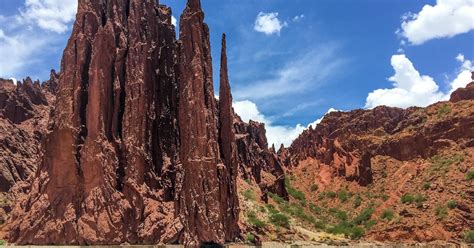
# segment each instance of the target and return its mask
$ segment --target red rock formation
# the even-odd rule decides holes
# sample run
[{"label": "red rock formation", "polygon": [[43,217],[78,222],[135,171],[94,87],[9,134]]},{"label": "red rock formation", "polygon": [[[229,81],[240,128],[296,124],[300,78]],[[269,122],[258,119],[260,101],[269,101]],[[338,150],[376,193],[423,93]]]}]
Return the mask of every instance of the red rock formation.
[{"label": "red rock formation", "polygon": [[252,121],[248,123],[243,122],[237,115],[234,120],[234,124],[236,132],[237,145],[239,160],[239,170],[241,177],[247,180],[255,181],[259,186],[263,193],[262,197],[264,201],[267,201],[269,192],[277,194],[288,200],[288,194],[285,187],[285,176],[280,159],[279,159],[274,150],[273,151],[269,149],[264,124]]},{"label": "red rock formation", "polygon": [[80,0],[75,25],[63,57],[53,129],[47,140],[43,158],[31,187],[30,193],[22,199],[15,209],[10,224],[10,241],[22,244],[105,244],[174,242],[181,229],[174,207],[173,179],[177,162],[177,81],[175,73],[177,59],[174,28],[171,24],[171,14],[169,9],[157,5],[154,1],[142,0],[100,1]]},{"label": "red rock formation", "polygon": [[[378,155],[389,156],[401,161],[406,161],[416,158],[428,158],[436,154],[440,147],[450,145],[446,141],[469,144],[474,137],[474,120],[472,116],[444,119],[440,108],[445,108],[451,111],[452,103],[447,102],[435,104],[427,109],[438,109],[436,113],[425,114],[426,109],[416,108],[401,109],[381,106],[371,110],[356,110],[349,112],[335,112],[328,114],[314,130],[311,128],[305,131],[295,140],[286,153],[280,156],[286,161],[286,166],[291,167],[308,158],[314,158],[323,165],[330,166],[334,175],[344,177],[348,180],[358,182],[362,185],[366,185],[372,182],[371,157]],[[455,92],[451,98],[455,102],[460,99],[469,99],[468,97],[473,91],[473,87],[469,86]],[[427,121],[431,115],[437,116],[437,120],[432,122]]]},{"label": "red rock formation", "polygon": [[[239,236],[238,219],[239,212],[236,185],[237,161],[233,123],[232,99],[227,74],[227,65],[224,39],[223,44],[220,112],[214,98],[209,33],[199,1],[190,0],[181,18],[180,43],[176,41],[174,28],[171,24],[171,10],[151,0],[132,0],[104,1],[80,0],[72,35],[64,52],[59,83],[55,72],[51,73],[52,79],[43,87],[51,92],[58,92],[51,133],[47,137],[40,165],[27,192],[18,202],[8,224],[10,242],[21,244],[147,244],[180,242],[193,247],[206,243],[222,244]],[[28,83],[26,92],[34,102],[43,100],[36,94],[37,85]]]},{"label": "red rock formation", "polygon": [[[470,100],[474,99],[474,82],[470,82],[465,88],[460,88],[453,92],[451,95],[450,101],[453,102],[458,102],[464,100]],[[472,76],[471,77],[473,81],[474,79],[474,72],[472,72]]]},{"label": "red rock formation", "polygon": [[238,219],[239,213],[239,205],[237,193],[237,188],[238,162],[237,151],[234,127],[234,114],[232,106],[232,98],[230,85],[228,75],[227,57],[226,48],[226,37],[223,33],[222,42],[220,78],[219,103],[219,140],[221,152],[221,158],[225,165],[225,170],[219,171],[219,177],[221,194],[220,202],[222,203],[221,212],[224,213],[224,218],[223,222],[226,234],[226,240],[232,240],[239,235]]},{"label": "red rock formation", "polygon": [[25,180],[36,170],[36,165],[41,154],[41,144],[45,134],[50,116],[49,114],[51,106],[54,100],[54,96],[45,91],[43,87],[37,82],[33,83],[31,79],[27,78],[23,83],[14,84],[13,81],[0,79],[0,192],[8,192],[13,185],[17,182]]}]

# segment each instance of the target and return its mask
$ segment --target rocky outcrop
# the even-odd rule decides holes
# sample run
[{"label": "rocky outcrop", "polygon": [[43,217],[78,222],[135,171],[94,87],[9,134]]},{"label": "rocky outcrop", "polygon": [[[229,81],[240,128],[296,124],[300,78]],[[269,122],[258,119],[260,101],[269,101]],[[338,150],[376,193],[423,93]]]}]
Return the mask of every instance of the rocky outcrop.
[{"label": "rocky outcrop", "polygon": [[[400,161],[407,161],[417,158],[429,158],[433,156],[443,147],[452,143],[469,144],[474,137],[474,120],[471,106],[460,107],[455,104],[456,100],[452,102],[443,102],[432,105],[425,109],[421,108],[415,108],[401,109],[382,106],[371,110],[356,110],[348,112],[335,112],[327,114],[321,123],[314,129],[310,128],[302,133],[286,151],[280,152],[280,157],[289,168],[296,166],[302,161],[308,158],[316,159],[321,166],[329,166],[334,176],[343,177],[350,181],[355,181],[364,186],[372,183],[371,158],[378,155],[389,156]],[[461,99],[459,92],[466,96],[472,91],[470,86],[453,93],[452,99]],[[465,109],[463,113],[453,114],[454,109]]]},{"label": "rocky outcrop", "polygon": [[[222,244],[236,239],[240,234],[238,223],[239,211],[236,184],[238,162],[234,136],[232,100],[228,78],[225,38],[223,44],[221,79],[221,101],[218,105],[214,96],[209,33],[199,0],[189,0],[181,17],[180,40],[176,40],[175,29],[171,22],[171,10],[153,0],[134,0],[102,1],[80,0],[73,31],[63,55],[59,80],[55,72],[51,72],[52,79],[43,85],[46,91],[57,94],[51,131],[47,136],[37,171],[15,207],[7,225],[9,241],[18,244],[136,244],[183,243],[190,247],[197,247],[202,244]],[[42,99],[28,88],[27,94],[40,104]]]},{"label": "rocky outcrop", "polygon": [[[100,1],[81,0],[72,34],[63,56],[53,128],[47,138],[43,158],[29,192],[14,209],[10,225],[10,241],[20,244],[102,244],[175,242],[181,229],[179,219],[174,210],[174,177],[178,161],[177,150],[178,145],[177,106],[177,48],[170,10],[151,1],[140,0],[122,1]],[[56,86],[51,85],[52,92]]]},{"label": "rocky outcrop", "polygon": [[54,101],[54,95],[47,92],[44,87],[45,83],[42,86],[38,81],[33,83],[31,79],[28,78],[15,85],[12,80],[8,80],[0,79],[0,192],[8,192],[17,182],[25,180],[36,171],[37,164],[41,154],[41,147],[42,141],[46,133],[50,115],[51,105]]},{"label": "rocky outcrop", "polygon": [[283,165],[275,152],[274,148],[270,149],[269,150],[264,123],[263,124],[250,120],[249,124],[244,122],[237,116],[235,116],[234,125],[236,134],[239,163],[239,173],[243,179],[256,182],[259,186],[263,194],[262,199],[267,202],[269,192],[277,194],[286,199],[288,199],[288,194],[285,185],[285,174],[282,165]]},{"label": "rocky outcrop", "polygon": [[[474,98],[474,82],[470,82],[465,88],[460,88],[456,90],[451,94],[450,101],[453,102],[458,102],[464,100],[473,100]],[[472,72],[472,76],[471,77],[473,81],[474,79],[474,72]]]}]

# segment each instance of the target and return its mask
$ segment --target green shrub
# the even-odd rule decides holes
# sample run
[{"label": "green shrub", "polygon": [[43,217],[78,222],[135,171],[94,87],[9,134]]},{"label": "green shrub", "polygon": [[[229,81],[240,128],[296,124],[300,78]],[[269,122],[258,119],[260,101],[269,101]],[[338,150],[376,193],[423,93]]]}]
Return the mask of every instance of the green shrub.
[{"label": "green shrub", "polygon": [[6,241],[2,240],[0,240],[0,246],[4,246],[8,243]]},{"label": "green shrub", "polygon": [[266,207],[270,214],[274,214],[279,212],[278,211],[275,207],[275,206],[271,204],[267,204]]},{"label": "green shrub", "polygon": [[453,209],[456,208],[457,204],[456,201],[452,200],[449,200],[446,204],[446,205],[449,209]]},{"label": "green shrub", "polygon": [[266,226],[265,222],[264,222],[257,218],[255,212],[249,212],[247,216],[249,222],[253,227],[261,229],[261,228],[265,228]]},{"label": "green shrub", "polygon": [[370,229],[377,224],[377,221],[375,220],[370,220],[365,223],[365,227],[368,229]]},{"label": "green shrub", "polygon": [[254,201],[256,199],[254,191],[252,189],[248,189],[244,191],[243,190],[242,194],[246,200],[249,200]]},{"label": "green shrub", "polygon": [[326,223],[322,221],[318,221],[314,223],[314,227],[319,230],[324,230],[326,227]]},{"label": "green shrub", "polygon": [[340,202],[345,202],[347,201],[349,197],[347,191],[343,190],[342,190],[338,192],[337,195]]},{"label": "green shrub", "polygon": [[361,205],[362,201],[362,199],[360,195],[357,195],[354,200],[354,207],[357,208]]},{"label": "green shrub", "polygon": [[324,200],[325,196],[325,192],[322,192],[318,194],[318,200],[320,201]]},{"label": "green shrub", "polygon": [[276,194],[270,193],[269,194],[270,198],[272,198],[275,202],[279,204],[283,204],[286,203],[285,199],[284,199],[280,196]]},{"label": "green shrub", "polygon": [[384,194],[380,197],[385,201],[387,201],[389,198],[389,196],[385,194]]},{"label": "green shrub", "polygon": [[466,231],[464,234],[464,241],[468,243],[474,243],[474,230],[468,230],[470,231]]},{"label": "green shrub", "polygon": [[381,217],[381,219],[385,219],[389,221],[393,219],[394,215],[394,214],[393,210],[389,209],[387,209],[383,211]]},{"label": "green shrub", "polygon": [[474,171],[470,170],[472,171],[468,171],[465,176],[466,180],[471,181],[474,179]]},{"label": "green shrub", "polygon": [[289,228],[290,226],[289,222],[289,218],[285,215],[280,213],[275,213],[270,215],[270,222],[274,225],[278,227],[282,227]]},{"label": "green shrub", "polygon": [[420,208],[422,207],[423,203],[424,202],[425,202],[427,198],[424,196],[420,194],[418,194],[414,196],[414,202],[415,202],[417,207]]},{"label": "green shrub", "polygon": [[311,211],[317,214],[320,214],[322,211],[322,209],[314,204],[315,203],[309,203],[309,207]]},{"label": "green shrub", "polygon": [[356,240],[359,239],[363,237],[365,233],[365,230],[361,227],[355,226],[357,227],[353,227],[350,232],[349,238],[354,239],[352,240]]},{"label": "green shrub", "polygon": [[435,209],[435,213],[437,217],[442,219],[447,217],[448,215],[448,213],[446,207],[442,206],[437,206]]},{"label": "green shrub", "polygon": [[430,170],[432,172],[437,172],[446,173],[449,171],[449,167],[453,164],[457,164],[464,161],[464,155],[460,154],[456,154],[450,157],[444,157],[440,155],[436,155],[432,157],[430,162],[432,163]]},{"label": "green shrub", "polygon": [[246,241],[253,244],[254,242],[255,244],[255,236],[253,234],[249,233],[246,235]]},{"label": "green shrub", "polygon": [[287,178],[285,178],[285,186],[289,195],[298,200],[302,201],[306,201],[305,196],[303,192],[299,191],[291,186],[290,180]]},{"label": "green shrub", "polygon": [[244,180],[247,184],[251,185],[252,184],[250,179],[246,179]]},{"label": "green shrub", "polygon": [[451,107],[447,104],[443,104],[438,110],[437,112],[438,118],[441,118],[451,113]]},{"label": "green shrub", "polygon": [[337,195],[335,192],[331,191],[327,192],[326,191],[326,195],[328,198],[332,198],[331,199],[336,197]]},{"label": "green shrub", "polygon": [[347,213],[345,211],[337,209],[338,208],[333,208],[329,209],[330,212],[331,213],[338,219],[342,221],[347,221],[348,217]]},{"label": "green shrub", "polygon": [[364,209],[355,219],[354,217],[353,223],[357,225],[361,225],[368,221],[371,217],[375,210],[375,209],[371,207]]},{"label": "green shrub", "polygon": [[411,194],[407,194],[409,193],[405,194],[401,197],[401,202],[405,204],[410,204],[414,202],[415,201],[415,197]]},{"label": "green shrub", "polygon": [[422,187],[423,187],[423,190],[427,190],[430,189],[431,185],[429,184],[431,183],[425,182]]},{"label": "green shrub", "polygon": [[362,227],[354,226],[353,224],[343,221],[338,224],[338,225],[331,227],[327,229],[327,232],[334,234],[343,234],[347,237],[351,238],[352,239],[359,239],[363,236],[365,232],[363,228]]},{"label": "green shrub", "polygon": [[314,192],[318,190],[318,185],[314,184],[313,183],[310,187],[310,189],[313,193]]}]

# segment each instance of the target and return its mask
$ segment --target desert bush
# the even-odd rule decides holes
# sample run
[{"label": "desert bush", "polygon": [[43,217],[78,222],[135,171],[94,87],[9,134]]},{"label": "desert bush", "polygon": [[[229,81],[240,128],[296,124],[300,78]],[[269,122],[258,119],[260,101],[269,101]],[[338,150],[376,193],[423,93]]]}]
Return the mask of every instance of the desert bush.
[{"label": "desert bush", "polygon": [[381,217],[381,219],[385,219],[389,221],[393,219],[394,215],[394,211],[390,209],[387,209],[383,211]]},{"label": "desert bush", "polygon": [[326,191],[326,196],[329,198],[335,198],[337,195],[335,192],[331,191],[327,192]]},{"label": "desert bush", "polygon": [[464,234],[464,241],[468,243],[474,243],[474,230],[468,230],[470,231],[466,231]]},{"label": "desert bush", "polygon": [[456,208],[457,204],[456,201],[452,200],[449,200],[446,204],[446,205],[449,209],[453,209]]},{"label": "desert bush", "polygon": [[246,241],[253,244],[254,242],[255,244],[255,236],[253,234],[249,233],[246,235]]},{"label": "desert bush", "polygon": [[408,194],[404,194],[401,198],[401,202],[405,204],[410,204],[414,202],[415,201],[415,197],[411,194],[407,193]]},{"label": "desert bush", "polygon": [[0,246],[5,246],[7,243],[5,240],[0,240]]},{"label": "desert bush", "polygon": [[370,220],[371,217],[375,210],[374,208],[370,207],[365,209],[355,218],[354,217],[353,223],[357,225],[361,225],[366,223],[366,222]]},{"label": "desert bush", "polygon": [[265,222],[261,221],[256,215],[254,211],[248,213],[247,218],[249,222],[253,227],[261,229],[261,228],[265,228],[266,226]]},{"label": "desert bush", "polygon": [[362,201],[362,199],[360,195],[357,195],[354,200],[354,207],[357,208],[361,205]]},{"label": "desert bush", "polygon": [[468,171],[465,176],[466,180],[471,181],[474,179],[474,171],[470,170],[472,171]]},{"label": "desert bush", "polygon": [[306,201],[306,199],[304,193],[292,187],[289,179],[287,177],[285,180],[285,184],[288,194],[294,198],[301,201]]},{"label": "desert bush", "polygon": [[310,189],[313,193],[314,192],[318,190],[318,185],[314,184],[313,183],[310,187]]},{"label": "desert bush", "polygon": [[254,201],[256,199],[254,191],[252,189],[248,189],[244,191],[243,190],[242,194],[246,200],[250,200]]},{"label": "desert bush", "polygon": [[347,201],[349,197],[347,191],[343,190],[340,190],[337,194],[338,198],[340,202],[345,202]]},{"label": "desert bush", "polygon": [[432,164],[430,168],[431,173],[432,172],[438,172],[447,173],[451,165],[460,163],[464,161],[464,155],[460,154],[456,154],[450,157],[444,157],[440,155],[436,155],[432,157],[430,161]]},{"label": "desert bush", "polygon": [[289,222],[289,218],[285,215],[280,213],[272,213],[269,218],[271,223],[276,226],[281,227],[289,228],[290,226]]},{"label": "desert bush", "polygon": [[451,107],[447,104],[443,104],[438,110],[437,112],[438,118],[441,118],[451,113]]},{"label": "desert bush", "polygon": [[437,206],[435,209],[435,213],[437,217],[442,219],[448,216],[448,213],[446,207],[442,206]]},{"label": "desert bush", "polygon": [[422,187],[424,191],[425,190],[428,190],[430,188],[431,184],[427,182],[425,182]]}]

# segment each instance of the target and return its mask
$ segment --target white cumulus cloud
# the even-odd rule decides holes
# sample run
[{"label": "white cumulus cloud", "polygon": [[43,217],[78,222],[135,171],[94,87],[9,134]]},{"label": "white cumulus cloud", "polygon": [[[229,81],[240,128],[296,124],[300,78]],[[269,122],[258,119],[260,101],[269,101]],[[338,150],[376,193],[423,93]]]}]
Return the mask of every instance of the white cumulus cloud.
[{"label": "white cumulus cloud", "polygon": [[63,33],[68,30],[70,24],[75,18],[77,10],[77,0],[26,0],[24,6],[20,11],[20,15],[18,15],[18,21],[23,23],[34,24],[38,25],[42,29],[58,33]]},{"label": "white cumulus cloud", "polygon": [[471,60],[466,60],[462,54],[458,55],[456,59],[462,64],[457,72],[457,77],[449,83],[450,88],[449,92],[445,93],[440,90],[438,85],[431,76],[421,75],[414,66],[412,62],[403,54],[392,56],[391,63],[395,71],[395,75],[389,78],[389,81],[393,82],[393,88],[387,89],[378,89],[370,93],[366,100],[365,108],[373,108],[382,105],[405,108],[412,106],[417,106],[424,107],[436,102],[449,99],[450,94],[459,87],[465,87],[471,81],[470,76],[473,68]]},{"label": "white cumulus cloud", "polygon": [[397,31],[403,36],[408,39],[409,42],[416,45],[422,44],[429,40],[441,38],[449,38],[459,34],[466,33],[474,29],[474,0],[437,0],[436,5],[425,5],[419,13],[414,14],[410,13],[406,14],[402,17],[403,21],[401,25],[401,31]]},{"label": "white cumulus cloud", "polygon": [[288,22],[282,22],[278,19],[278,15],[279,15],[277,12],[267,13],[260,12],[257,16],[256,20],[255,21],[254,29],[255,31],[265,33],[266,35],[277,34],[279,35],[281,31],[283,28],[288,26]]},{"label": "white cumulus cloud", "polygon": [[257,104],[247,100],[242,101],[237,101],[232,104],[236,113],[241,117],[243,121],[247,122],[250,120],[256,121],[265,124],[267,140],[270,147],[273,143],[277,147],[282,144],[287,148],[305,129],[305,127],[299,124],[293,127],[291,126],[285,126],[277,125],[273,124],[271,120],[264,116],[258,109]]}]

